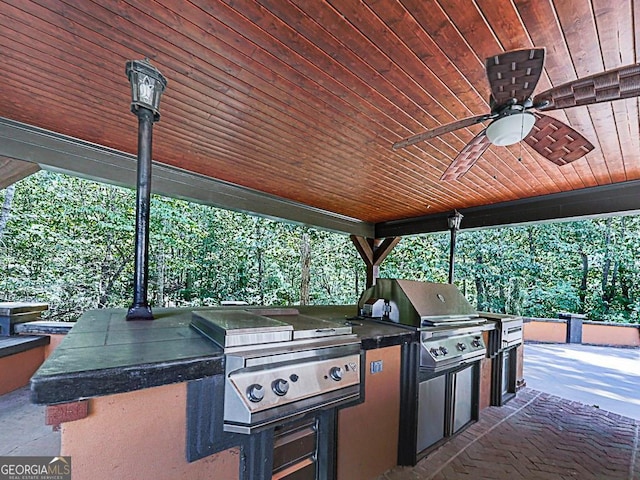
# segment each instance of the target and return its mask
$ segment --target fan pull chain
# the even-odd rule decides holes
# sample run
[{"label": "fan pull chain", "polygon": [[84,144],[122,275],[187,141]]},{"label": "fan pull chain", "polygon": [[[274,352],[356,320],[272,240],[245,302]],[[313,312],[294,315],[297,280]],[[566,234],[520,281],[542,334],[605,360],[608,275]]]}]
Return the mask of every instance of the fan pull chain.
[{"label": "fan pull chain", "polygon": [[522,116],[521,119],[521,128],[520,137],[522,140],[520,140],[519,145],[519,152],[518,161],[521,162],[522,162],[522,144],[524,135],[523,133],[524,127],[524,116]]},{"label": "fan pull chain", "polygon": [[522,139],[519,143],[519,154],[518,161],[521,162],[522,162]]}]

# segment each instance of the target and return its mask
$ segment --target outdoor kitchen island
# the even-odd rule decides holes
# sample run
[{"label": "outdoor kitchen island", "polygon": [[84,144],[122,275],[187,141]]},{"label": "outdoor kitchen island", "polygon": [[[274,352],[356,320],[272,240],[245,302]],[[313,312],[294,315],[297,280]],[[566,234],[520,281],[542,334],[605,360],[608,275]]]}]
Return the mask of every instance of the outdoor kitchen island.
[{"label": "outdoor kitchen island", "polygon": [[[57,418],[62,430],[61,455],[71,456],[74,478],[152,478],[156,479],[195,478],[223,479],[270,478],[271,472],[257,472],[268,447],[274,448],[273,439],[262,433],[247,435],[224,433],[224,439],[211,450],[216,452],[194,461],[187,461],[201,445],[193,445],[194,418],[189,419],[189,410],[195,400],[189,392],[202,381],[223,381],[225,369],[223,349],[190,327],[194,309],[159,309],[154,311],[155,321],[125,321],[126,310],[91,310],[81,317],[62,343],[31,380],[32,400],[36,403],[49,405],[50,417]],[[400,391],[400,359],[402,346],[415,340],[413,332],[397,326],[354,317],[349,323],[361,344],[362,356],[362,394],[359,403],[339,410],[329,408],[323,415],[334,418],[333,429],[318,437],[318,444],[333,438],[334,470],[339,478],[371,478],[396,465]],[[319,318],[346,321],[357,313],[355,306],[295,307],[302,314]],[[229,447],[219,450],[226,441]],[[247,473],[247,464],[254,472]],[[250,311],[253,307],[240,307]]]}]

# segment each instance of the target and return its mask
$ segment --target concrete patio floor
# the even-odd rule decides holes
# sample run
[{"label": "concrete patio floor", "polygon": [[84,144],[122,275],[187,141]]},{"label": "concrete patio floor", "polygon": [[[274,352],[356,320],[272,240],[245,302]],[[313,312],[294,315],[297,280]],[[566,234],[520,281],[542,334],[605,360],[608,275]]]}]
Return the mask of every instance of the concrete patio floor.
[{"label": "concrete patio floor", "polygon": [[572,400],[576,400],[589,405],[597,405],[599,408],[623,415],[640,421],[640,348],[615,348],[575,344],[540,344],[526,343],[524,350],[524,377],[529,387]]},{"label": "concrete patio floor", "polygon": [[0,397],[0,450],[0,456],[57,456],[60,452],[60,432],[54,432],[51,426],[45,425],[45,407],[30,403],[29,399],[30,391],[28,385]]}]

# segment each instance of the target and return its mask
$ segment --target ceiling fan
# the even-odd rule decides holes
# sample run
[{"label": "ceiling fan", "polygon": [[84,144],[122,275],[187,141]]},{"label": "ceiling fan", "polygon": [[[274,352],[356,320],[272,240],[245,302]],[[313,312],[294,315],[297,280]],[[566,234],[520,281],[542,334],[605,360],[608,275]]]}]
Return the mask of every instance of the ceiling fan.
[{"label": "ceiling fan", "polygon": [[455,180],[466,173],[476,162],[491,144],[498,146],[511,145],[523,140],[542,156],[558,165],[563,165],[575,161],[594,149],[593,145],[574,129],[562,122],[541,112],[640,96],[640,63],[607,71],[560,85],[532,97],[544,66],[545,48],[533,48],[509,51],[486,59],[485,64],[489,85],[491,90],[490,101],[491,112],[459,120],[407,138],[392,145],[395,150],[463,128],[487,121],[492,122],[466,145],[443,174],[441,180],[449,181]]}]

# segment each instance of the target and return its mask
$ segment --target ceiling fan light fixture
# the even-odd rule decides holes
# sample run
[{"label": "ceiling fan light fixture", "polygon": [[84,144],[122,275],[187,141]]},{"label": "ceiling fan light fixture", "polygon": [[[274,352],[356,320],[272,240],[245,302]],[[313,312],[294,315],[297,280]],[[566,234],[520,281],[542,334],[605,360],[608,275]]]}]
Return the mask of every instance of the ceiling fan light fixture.
[{"label": "ceiling fan light fixture", "polygon": [[525,138],[530,132],[536,120],[535,116],[531,113],[527,112],[518,112],[497,119],[490,124],[486,130],[486,135],[492,144],[498,146],[508,146],[519,142]]}]

